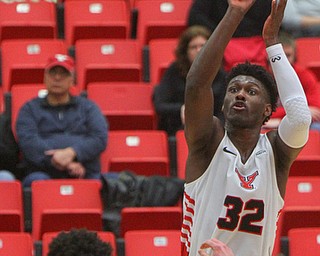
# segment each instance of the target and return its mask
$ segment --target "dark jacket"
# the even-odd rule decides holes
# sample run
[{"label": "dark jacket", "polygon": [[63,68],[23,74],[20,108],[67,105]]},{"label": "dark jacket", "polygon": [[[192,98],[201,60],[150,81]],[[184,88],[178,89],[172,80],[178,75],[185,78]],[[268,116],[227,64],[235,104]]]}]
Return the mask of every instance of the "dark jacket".
[{"label": "dark jacket", "polygon": [[[168,135],[175,135],[176,131],[183,128],[180,115],[180,111],[181,107],[184,103],[184,98],[186,82],[186,78],[179,75],[179,71],[175,62],[173,62],[168,68],[165,72],[159,84],[154,88],[153,102],[156,112],[158,116],[158,129],[167,131]],[[214,99],[215,104],[214,109],[214,114],[223,121],[223,115],[221,111],[222,106],[226,88],[225,77],[225,71],[220,70],[215,79],[213,83]]]},{"label": "dark jacket", "polygon": [[[202,25],[207,27],[212,31],[215,29],[223,17],[228,7],[228,0],[194,0],[188,16],[188,26],[195,25]],[[242,37],[261,36],[264,23],[266,19],[269,15],[271,10],[271,0],[259,0],[261,1],[256,1],[249,11],[248,11],[235,32],[233,37]]]},{"label": "dark jacket", "polygon": [[82,97],[72,97],[69,103],[65,105],[55,106],[50,106],[46,99],[36,98],[26,103],[21,109],[18,116],[16,127],[18,143],[22,152],[27,165],[27,172],[40,171],[45,171],[53,178],[64,178],[68,177],[67,173],[57,170],[52,166],[50,156],[45,156],[44,151],[51,149],[62,149],[67,147],[71,147],[77,152],[77,161],[81,163],[86,169],[86,174],[85,178],[99,178],[100,174],[100,154],[106,148],[108,125],[106,120],[97,106],[91,101]]}]

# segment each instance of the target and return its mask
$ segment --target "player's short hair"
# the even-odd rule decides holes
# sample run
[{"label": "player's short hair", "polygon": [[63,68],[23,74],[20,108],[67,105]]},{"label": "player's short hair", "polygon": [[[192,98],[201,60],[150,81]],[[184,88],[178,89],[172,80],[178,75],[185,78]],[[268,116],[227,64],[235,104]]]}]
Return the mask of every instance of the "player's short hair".
[{"label": "player's short hair", "polygon": [[[227,84],[229,84],[231,80],[235,77],[239,75],[244,75],[251,76],[260,81],[264,86],[269,96],[269,100],[271,104],[272,108],[272,112],[276,111],[278,99],[278,93],[275,80],[273,76],[263,67],[259,65],[253,64],[249,62],[245,62],[237,65],[231,69],[227,76],[226,75],[226,80]],[[268,121],[270,119],[271,115],[264,120],[264,123]]]}]

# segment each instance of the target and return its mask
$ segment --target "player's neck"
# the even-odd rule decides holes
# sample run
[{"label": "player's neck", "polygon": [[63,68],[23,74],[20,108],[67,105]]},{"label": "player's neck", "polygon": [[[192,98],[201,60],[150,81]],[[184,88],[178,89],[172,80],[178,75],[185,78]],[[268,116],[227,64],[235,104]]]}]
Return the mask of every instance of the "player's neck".
[{"label": "player's neck", "polygon": [[244,164],[248,159],[253,151],[259,139],[260,135],[260,130],[246,129],[238,129],[234,131],[231,131],[233,130],[227,132],[228,136],[234,145],[238,150],[241,156],[241,159]]}]

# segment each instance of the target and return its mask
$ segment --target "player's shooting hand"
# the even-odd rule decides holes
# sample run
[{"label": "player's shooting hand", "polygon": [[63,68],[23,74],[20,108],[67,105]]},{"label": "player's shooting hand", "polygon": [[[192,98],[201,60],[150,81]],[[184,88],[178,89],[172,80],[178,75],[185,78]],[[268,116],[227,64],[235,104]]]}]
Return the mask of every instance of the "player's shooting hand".
[{"label": "player's shooting hand", "polygon": [[271,12],[269,16],[265,22],[263,29],[263,33],[262,34],[267,47],[278,43],[278,35],[283,18],[285,9],[287,2],[287,0],[272,0],[272,3]]},{"label": "player's shooting hand", "polygon": [[228,0],[229,6],[232,7],[241,9],[245,14],[255,2],[255,0]]}]

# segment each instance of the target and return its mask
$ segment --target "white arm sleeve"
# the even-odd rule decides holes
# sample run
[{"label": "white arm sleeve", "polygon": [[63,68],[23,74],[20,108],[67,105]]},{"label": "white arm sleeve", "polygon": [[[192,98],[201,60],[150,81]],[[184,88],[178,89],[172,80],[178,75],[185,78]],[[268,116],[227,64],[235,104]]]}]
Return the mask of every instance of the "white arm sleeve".
[{"label": "white arm sleeve", "polygon": [[308,140],[309,129],[311,122],[311,116],[306,97],[303,88],[297,75],[287,58],[284,52],[281,44],[277,44],[271,46],[266,49],[272,69],[274,74],[278,89],[280,99],[287,115],[281,120],[278,130],[281,139],[289,146],[293,148],[298,148],[303,146]]}]

